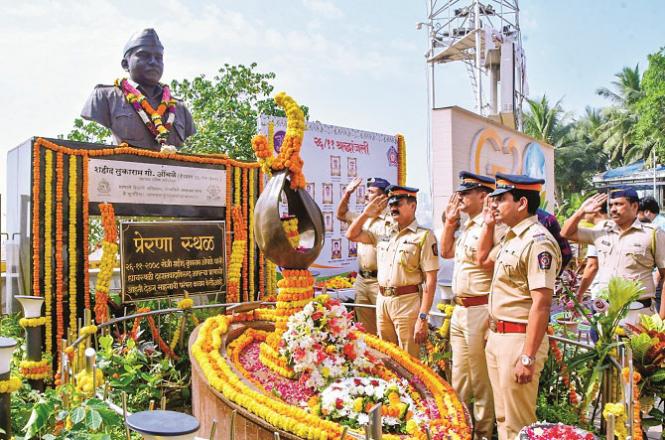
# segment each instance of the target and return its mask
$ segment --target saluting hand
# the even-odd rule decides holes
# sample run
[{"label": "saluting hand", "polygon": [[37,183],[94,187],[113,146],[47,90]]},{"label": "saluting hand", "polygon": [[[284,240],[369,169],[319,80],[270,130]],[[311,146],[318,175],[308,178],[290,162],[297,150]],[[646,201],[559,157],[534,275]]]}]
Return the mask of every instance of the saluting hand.
[{"label": "saluting hand", "polygon": [[591,214],[595,213],[600,212],[601,208],[606,204],[608,198],[608,194],[596,194],[583,202],[579,209],[586,214]]},{"label": "saluting hand", "polygon": [[447,221],[451,223],[455,223],[459,221],[460,215],[460,200],[459,193],[455,192],[449,200],[449,201],[444,212],[444,217],[442,218],[443,222]]},{"label": "saluting hand", "polygon": [[378,217],[385,209],[387,205],[388,197],[385,195],[379,195],[367,204],[364,209],[363,212],[366,216],[371,218]]},{"label": "saluting hand", "polygon": [[491,205],[491,197],[485,197],[483,205],[483,212],[482,212],[484,223],[488,225],[492,226],[496,224],[496,219],[495,212]]},{"label": "saluting hand", "polygon": [[419,344],[422,344],[426,342],[428,334],[428,325],[427,320],[424,320],[417,318],[414,330],[414,334],[415,342]]},{"label": "saluting hand", "polygon": [[362,181],[362,179],[358,177],[356,177],[348,184],[345,190],[345,192],[350,194],[354,192],[358,187]]}]

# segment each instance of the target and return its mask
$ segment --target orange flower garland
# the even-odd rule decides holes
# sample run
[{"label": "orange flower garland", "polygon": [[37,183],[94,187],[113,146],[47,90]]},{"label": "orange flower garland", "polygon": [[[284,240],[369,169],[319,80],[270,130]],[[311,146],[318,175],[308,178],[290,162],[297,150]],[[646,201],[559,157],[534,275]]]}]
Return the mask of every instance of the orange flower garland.
[{"label": "orange flower garland", "polygon": [[[568,394],[568,400],[571,405],[575,406],[580,402],[575,388],[574,382],[571,381],[567,366],[563,360],[563,355],[558,346],[557,341],[549,337],[550,348],[561,373],[561,379],[564,385],[569,389]],[[548,326],[547,332],[550,336],[554,334],[554,330],[552,326]]]},{"label": "orange flower garland", "polygon": [[55,254],[56,266],[56,271],[55,275],[56,281],[56,340],[59,354],[63,348],[62,345],[62,339],[65,334],[63,311],[63,273],[64,269],[63,258],[63,199],[64,173],[64,157],[62,152],[56,153],[56,250]]},{"label": "orange flower garland", "polygon": [[633,425],[632,440],[643,440],[641,425],[640,394],[640,390],[638,384],[641,379],[640,373],[636,371],[632,372],[634,377],[630,378],[630,370],[626,366],[622,371],[624,382],[628,383],[631,379],[633,383],[633,395],[629,398],[633,398]]},{"label": "orange flower garland", "polygon": [[33,150],[32,202],[32,212],[33,216],[32,227],[33,265],[32,281],[33,287],[33,296],[41,296],[40,287],[40,244],[39,240],[40,234],[40,205],[39,201],[40,193],[40,152],[39,146],[35,143]]},{"label": "orange flower garland", "polygon": [[406,157],[406,148],[405,139],[403,135],[398,133],[396,136],[397,141],[398,159],[398,185],[402,186],[406,185],[406,174],[407,170]]},{"label": "orange flower garland", "polygon": [[52,339],[53,341],[52,314],[53,270],[52,266],[53,244],[53,151],[45,150],[45,172],[44,195],[44,289],[45,317],[46,321],[44,329],[45,335],[45,345],[46,353],[52,353],[53,348]]},{"label": "orange flower garland", "polygon": [[249,226],[248,235],[248,257],[249,261],[248,270],[249,275],[248,284],[249,296],[248,300],[251,301],[258,299],[256,294],[255,277],[256,264],[255,257],[254,226],[254,209],[256,201],[255,199],[256,187],[256,169],[249,169],[248,172],[249,183],[248,222]]},{"label": "orange flower garland", "polygon": [[82,199],[83,245],[82,253],[83,259],[84,281],[83,285],[84,291],[84,306],[86,310],[90,310],[91,306],[89,272],[89,214],[88,179],[88,162],[89,160],[87,156],[83,156],[82,161]]},{"label": "orange flower garland", "polygon": [[[266,284],[265,275],[265,257],[263,253],[259,250],[259,300],[265,300],[267,288]],[[259,186],[258,194],[262,193],[264,186],[264,177],[262,172],[258,172],[258,188]]]},{"label": "orange flower garland", "polygon": [[242,264],[245,252],[246,240],[246,234],[240,206],[236,205],[231,207],[231,212],[233,219],[234,233],[234,237],[228,270],[227,293],[226,302],[233,303],[240,301],[240,281]]},{"label": "orange flower garland", "polygon": [[[244,255],[243,256],[242,275],[243,279],[242,283],[243,293],[242,301],[249,301],[248,272],[248,246],[246,246]],[[243,168],[242,173],[242,194],[246,197],[242,197],[243,214],[243,218],[246,222],[248,219],[248,199],[246,196],[248,194],[248,170]],[[242,228],[246,230],[246,224],[242,224]],[[245,240],[247,240],[247,236],[245,232]]]},{"label": "orange flower garland", "polygon": [[231,167],[227,166],[225,169],[226,181],[226,205],[225,209],[226,247],[226,257],[230,259],[231,253],[231,207],[233,203],[232,195],[233,171]]},{"label": "orange flower garland", "polygon": [[103,249],[102,262],[99,274],[97,279],[94,311],[95,311],[96,322],[100,324],[107,321],[109,316],[108,304],[109,296],[109,286],[115,264],[117,251],[118,247],[116,242],[117,238],[117,232],[115,222],[114,210],[111,204],[103,203],[99,205],[104,231],[104,239],[102,245]]}]

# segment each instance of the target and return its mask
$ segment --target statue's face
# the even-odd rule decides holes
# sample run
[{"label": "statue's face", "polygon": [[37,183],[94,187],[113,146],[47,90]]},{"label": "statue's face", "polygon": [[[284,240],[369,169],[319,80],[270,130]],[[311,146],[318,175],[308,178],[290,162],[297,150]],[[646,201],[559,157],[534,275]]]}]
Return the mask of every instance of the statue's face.
[{"label": "statue's face", "polygon": [[163,63],[163,49],[156,46],[141,46],[131,51],[129,55],[124,58],[122,62],[122,67],[129,72],[131,79],[140,85],[147,86],[153,86],[158,85],[163,73],[164,66]]}]

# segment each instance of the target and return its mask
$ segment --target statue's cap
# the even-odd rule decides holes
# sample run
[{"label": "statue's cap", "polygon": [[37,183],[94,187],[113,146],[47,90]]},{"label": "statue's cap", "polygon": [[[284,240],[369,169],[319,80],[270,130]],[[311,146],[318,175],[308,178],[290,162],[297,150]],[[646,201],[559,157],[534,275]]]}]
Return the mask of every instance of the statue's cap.
[{"label": "statue's cap", "polygon": [[126,56],[128,52],[138,47],[143,46],[156,46],[163,49],[163,47],[155,30],[151,28],[147,28],[136,33],[131,37],[124,47],[123,56]]}]

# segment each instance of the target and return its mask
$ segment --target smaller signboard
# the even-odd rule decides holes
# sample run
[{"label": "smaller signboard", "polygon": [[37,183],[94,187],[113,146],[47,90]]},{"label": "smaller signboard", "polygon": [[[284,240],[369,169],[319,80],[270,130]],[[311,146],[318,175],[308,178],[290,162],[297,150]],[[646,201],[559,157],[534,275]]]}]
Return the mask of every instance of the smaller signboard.
[{"label": "smaller signboard", "polygon": [[193,294],[215,293],[224,290],[226,285],[225,260],[225,228],[224,221],[187,221],[183,222],[165,221],[163,222],[141,222],[121,223],[120,232],[120,248],[122,295],[122,302],[128,302],[182,295],[186,292]]}]

